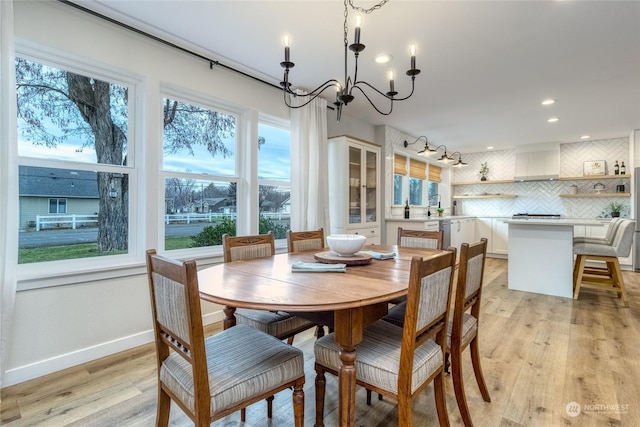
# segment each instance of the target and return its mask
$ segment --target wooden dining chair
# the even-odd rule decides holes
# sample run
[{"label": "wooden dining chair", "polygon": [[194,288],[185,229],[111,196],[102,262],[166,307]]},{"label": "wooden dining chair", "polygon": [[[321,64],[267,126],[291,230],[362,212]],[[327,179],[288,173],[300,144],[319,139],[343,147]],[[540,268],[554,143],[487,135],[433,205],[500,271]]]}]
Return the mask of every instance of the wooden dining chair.
[{"label": "wooden dining chair", "polygon": [[[443,230],[409,230],[398,227],[397,238],[397,245],[399,246],[419,248],[438,249],[442,249],[443,245]],[[389,301],[390,304],[396,305],[406,301],[406,296],[395,298]]]},{"label": "wooden dining chair", "polygon": [[[284,311],[269,311],[237,308],[235,312],[236,322],[242,324],[246,324],[280,339],[287,339],[288,344],[292,344],[296,334],[316,326],[316,324],[300,317],[293,316],[289,313]],[[273,234],[269,232],[268,234],[260,235],[236,236],[223,235],[223,243],[224,261],[228,262],[268,257],[275,255],[275,242]]]},{"label": "wooden dining chair", "polygon": [[471,415],[467,404],[462,373],[462,353],[468,346],[470,349],[471,359],[476,381],[484,401],[489,402],[491,401],[482,371],[478,337],[483,279],[488,239],[482,238],[479,242],[471,244],[465,242],[461,246],[453,313],[448,325],[447,339],[445,350],[445,371],[448,371],[449,358],[451,362],[451,374],[456,400],[464,425],[468,427],[473,425]]},{"label": "wooden dining chair", "polygon": [[287,231],[287,236],[288,252],[300,252],[310,250],[319,250],[325,248],[325,240],[323,227],[317,230],[295,232],[290,230]]},{"label": "wooden dining chair", "polygon": [[[403,328],[379,319],[365,329],[362,341],[357,345],[356,370],[356,383],[380,394],[398,399],[398,426],[413,426],[412,406],[414,398],[433,381],[437,415],[441,426],[449,426],[443,377],[444,367],[444,355],[452,285],[456,259],[456,249],[426,260],[414,256],[411,262],[406,317]],[[326,382],[325,371],[338,376],[341,349],[334,339],[333,333],[317,340],[314,345],[316,377],[315,381],[316,397],[316,426],[323,426],[324,399]]]},{"label": "wooden dining chair", "polygon": [[[287,240],[288,252],[301,252],[311,250],[322,250],[325,246],[325,240],[323,227],[317,230],[303,231],[296,232],[289,230],[287,232]],[[333,316],[333,313],[308,313],[305,315],[318,319],[315,336],[319,338],[325,335],[325,332],[322,320],[327,318],[325,316]],[[329,332],[332,332],[332,328],[329,325]]]},{"label": "wooden dining chair", "polygon": [[434,249],[442,249],[443,245],[443,230],[407,230],[400,227],[399,226],[397,236],[397,245],[399,246]]},{"label": "wooden dining chair", "polygon": [[256,329],[243,325],[230,328],[205,339],[204,335],[196,265],[195,261],[180,262],[157,255],[155,250],[148,250],[146,256],[156,351],[157,367],[158,395],[156,426],[168,426],[172,399],[187,414],[197,427],[209,426],[213,421],[228,415],[262,399],[267,399],[269,419],[272,414],[272,396],[282,390],[293,388],[294,426],[304,426],[304,357],[302,351]]}]

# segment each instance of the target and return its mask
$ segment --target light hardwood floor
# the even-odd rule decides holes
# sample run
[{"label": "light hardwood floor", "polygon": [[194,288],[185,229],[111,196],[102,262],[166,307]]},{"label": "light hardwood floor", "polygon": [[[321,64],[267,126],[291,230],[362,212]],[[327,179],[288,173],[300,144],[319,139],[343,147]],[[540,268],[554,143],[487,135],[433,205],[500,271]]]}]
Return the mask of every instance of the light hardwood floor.
[{"label": "light hardwood floor", "polygon": [[[483,368],[492,399],[490,404],[482,400],[473,376],[469,355],[464,356],[464,376],[467,399],[475,425],[480,426],[640,426],[640,274],[624,272],[631,308],[624,308],[614,294],[583,290],[578,301],[507,290],[507,264],[505,260],[487,259],[480,336]],[[154,424],[156,403],[155,358],[152,344],[140,347],[2,390],[1,425],[6,426],[149,426]],[[392,426],[397,424],[395,403],[387,399],[366,406],[364,390],[359,389],[357,395],[357,419],[360,426]],[[273,421],[266,419],[266,404],[258,403],[248,409],[246,426],[291,426],[291,393],[283,392],[275,397]],[[313,336],[311,331],[296,337],[295,345],[304,350],[306,358],[305,424],[312,427],[314,419],[314,401]],[[428,387],[414,404],[414,419],[417,426],[438,425],[432,387]],[[336,378],[328,375],[324,425],[337,426]],[[450,380],[447,376],[447,404],[452,425],[462,425]],[[192,423],[176,406],[172,406],[170,426],[188,426]],[[240,417],[238,412],[216,422],[212,426],[241,426]],[[565,408],[572,402],[578,403],[581,413],[570,417]],[[212,334],[219,330],[220,324],[207,327]]]}]

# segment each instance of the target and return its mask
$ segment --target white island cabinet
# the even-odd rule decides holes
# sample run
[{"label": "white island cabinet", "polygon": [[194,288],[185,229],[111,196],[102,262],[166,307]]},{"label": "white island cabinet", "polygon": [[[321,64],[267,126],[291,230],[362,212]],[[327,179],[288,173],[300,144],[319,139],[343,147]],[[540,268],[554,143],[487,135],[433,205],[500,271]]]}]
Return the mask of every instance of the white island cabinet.
[{"label": "white island cabinet", "polygon": [[365,141],[346,136],[329,138],[329,188],[330,196],[329,205],[331,234],[359,234],[367,237],[367,244],[380,244],[380,179],[379,175],[380,167],[380,147]]},{"label": "white island cabinet", "polygon": [[569,298],[573,298],[573,238],[575,225],[594,226],[603,226],[603,224],[593,220],[533,219],[513,219],[507,221],[509,229],[508,284],[509,289]]}]

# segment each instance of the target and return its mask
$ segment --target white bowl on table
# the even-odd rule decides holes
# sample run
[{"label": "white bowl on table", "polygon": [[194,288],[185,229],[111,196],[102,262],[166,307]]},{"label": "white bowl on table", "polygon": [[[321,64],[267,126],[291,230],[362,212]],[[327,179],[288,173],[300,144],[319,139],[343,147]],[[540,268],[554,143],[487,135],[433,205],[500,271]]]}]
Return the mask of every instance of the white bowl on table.
[{"label": "white bowl on table", "polygon": [[358,234],[334,234],[326,237],[327,242],[331,250],[341,256],[352,256],[362,249],[366,241],[366,237]]}]

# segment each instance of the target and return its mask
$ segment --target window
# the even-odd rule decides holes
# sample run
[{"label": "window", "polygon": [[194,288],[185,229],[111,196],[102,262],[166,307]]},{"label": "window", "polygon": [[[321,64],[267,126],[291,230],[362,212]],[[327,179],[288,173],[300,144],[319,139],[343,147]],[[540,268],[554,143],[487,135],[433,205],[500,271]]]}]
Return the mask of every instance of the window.
[{"label": "window", "polygon": [[426,163],[415,159],[410,159],[409,178],[409,201],[411,205],[419,206],[423,205],[424,187],[424,183],[426,179]]},{"label": "window", "polygon": [[395,205],[403,205],[407,199],[411,205],[422,206],[427,204],[432,205],[428,192],[427,169],[427,163],[423,161],[403,156],[404,155],[394,154],[394,187],[393,196]]},{"label": "window", "polygon": [[126,254],[130,251],[129,232],[130,226],[129,183],[137,174],[129,164],[133,164],[133,145],[129,136],[132,101],[135,97],[135,86],[133,80],[84,65],[79,73],[71,62],[63,64],[50,63],[24,55],[16,58],[16,80],[18,139],[20,228],[35,228],[35,233],[19,233],[19,264],[49,261],[61,261],[110,255]]},{"label": "window", "polygon": [[271,230],[274,234],[275,239],[286,239],[286,232],[290,229],[291,215],[290,185],[291,181],[290,152],[290,131],[284,125],[265,120],[260,121],[258,128],[259,139],[258,143],[259,151],[258,160],[259,200],[259,233],[264,234]]},{"label": "window", "polygon": [[395,153],[394,158],[394,178],[393,205],[402,205],[406,202],[403,198],[403,183],[406,178],[406,164],[407,158],[404,156]]},{"label": "window", "polygon": [[430,206],[437,206],[440,201],[439,190],[439,184],[442,180],[441,175],[441,167],[433,165],[429,165],[428,186],[428,198]]},{"label": "window", "polygon": [[67,213],[66,206],[66,199],[49,199],[49,214],[65,214]]},{"label": "window", "polygon": [[237,144],[236,130],[238,125],[238,115],[215,107],[213,100],[201,99],[195,94],[172,93],[163,99],[163,121],[164,125],[163,140],[164,202],[164,240],[165,250],[171,250],[222,245],[222,234],[236,235],[237,225],[237,193],[238,181],[235,155]]}]

